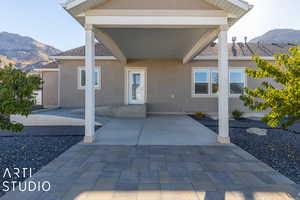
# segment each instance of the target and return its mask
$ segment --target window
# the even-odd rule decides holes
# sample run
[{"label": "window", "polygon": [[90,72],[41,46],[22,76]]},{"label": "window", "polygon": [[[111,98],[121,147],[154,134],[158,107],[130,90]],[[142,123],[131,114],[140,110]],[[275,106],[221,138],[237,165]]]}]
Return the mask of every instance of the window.
[{"label": "window", "polygon": [[197,95],[208,95],[209,93],[209,70],[195,69],[193,75],[194,73],[194,94]]},{"label": "window", "polygon": [[243,90],[245,87],[245,75],[244,70],[238,69],[234,69],[230,70],[230,94],[234,95],[243,94]]},{"label": "window", "polygon": [[[85,69],[84,67],[80,67],[78,71],[78,88],[80,89],[84,89],[86,84],[86,76]],[[101,74],[100,73],[100,67],[96,67],[98,68],[95,68],[94,74],[95,88],[100,88],[100,80],[101,82],[100,78]]]},{"label": "window", "polygon": [[211,93],[214,95],[218,94],[218,87],[219,89],[218,81],[219,83],[218,78],[219,80],[218,75],[218,71],[216,70],[212,70],[211,73]]},{"label": "window", "polygon": [[[219,83],[218,70],[215,68],[206,69],[200,68],[194,68],[193,71],[193,79],[192,92],[194,97],[201,96],[210,96],[212,97],[217,95],[218,93],[219,87]],[[230,69],[229,71],[230,87],[230,95],[234,96],[237,95],[243,94],[243,89],[244,89],[246,85],[245,80],[245,74],[244,69]]]}]

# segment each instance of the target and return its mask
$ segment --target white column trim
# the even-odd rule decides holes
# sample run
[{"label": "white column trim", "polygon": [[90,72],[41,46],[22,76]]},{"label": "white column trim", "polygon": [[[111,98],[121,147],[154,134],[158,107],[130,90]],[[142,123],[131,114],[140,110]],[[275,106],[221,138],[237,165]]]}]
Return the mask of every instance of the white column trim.
[{"label": "white column trim", "polygon": [[92,9],[84,13],[84,16],[191,16],[212,17],[230,17],[235,18],[237,17],[233,15],[224,11],[225,10],[195,10],[183,9],[179,10],[171,9],[122,9]]},{"label": "white column trim", "polygon": [[62,66],[58,65],[58,105],[56,106],[61,107],[61,72],[60,67]]},{"label": "white column trim", "polygon": [[92,25],[87,25],[86,28],[86,42],[85,57],[86,77],[85,98],[85,133],[84,142],[89,143],[90,143],[94,142],[95,138],[95,100],[94,79],[95,57],[95,39]]},{"label": "white column trim", "polygon": [[230,143],[229,130],[229,76],[228,57],[229,59],[228,52],[228,26],[221,26],[220,28],[220,32],[218,38],[219,45],[218,46],[218,58],[219,80],[219,90],[218,101],[219,129],[218,142],[223,144],[227,144]]},{"label": "white column trim", "polygon": [[206,25],[211,26],[215,25],[216,26],[223,25],[227,24],[227,17],[214,17],[192,16],[86,16],[85,18],[87,24],[94,24],[101,27],[112,27],[110,28],[117,27],[144,28],[150,27],[152,28],[156,28],[164,27],[162,28],[173,27],[196,27]]}]

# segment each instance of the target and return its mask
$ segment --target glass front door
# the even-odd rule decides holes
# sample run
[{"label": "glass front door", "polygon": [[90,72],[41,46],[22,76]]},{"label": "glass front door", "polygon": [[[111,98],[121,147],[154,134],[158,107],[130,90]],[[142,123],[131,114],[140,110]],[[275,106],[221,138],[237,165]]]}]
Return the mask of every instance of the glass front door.
[{"label": "glass front door", "polygon": [[144,73],[145,75],[144,70],[129,70],[128,77],[128,99],[129,97],[128,102],[130,104],[144,104],[145,94]]}]

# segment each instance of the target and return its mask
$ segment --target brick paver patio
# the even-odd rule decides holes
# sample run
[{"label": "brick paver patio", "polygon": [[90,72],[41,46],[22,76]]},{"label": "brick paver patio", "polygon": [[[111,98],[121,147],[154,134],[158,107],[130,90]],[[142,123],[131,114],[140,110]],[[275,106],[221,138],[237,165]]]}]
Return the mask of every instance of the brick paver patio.
[{"label": "brick paver patio", "polygon": [[111,146],[78,144],[56,159],[28,180],[43,181],[51,181],[51,192],[9,192],[2,200],[87,200],[117,200],[121,199],[130,200],[208,200],[242,200],[246,199],[253,200],[263,199],[268,200],[282,200],[299,198],[299,186],[252,156],[234,145],[224,146]]}]

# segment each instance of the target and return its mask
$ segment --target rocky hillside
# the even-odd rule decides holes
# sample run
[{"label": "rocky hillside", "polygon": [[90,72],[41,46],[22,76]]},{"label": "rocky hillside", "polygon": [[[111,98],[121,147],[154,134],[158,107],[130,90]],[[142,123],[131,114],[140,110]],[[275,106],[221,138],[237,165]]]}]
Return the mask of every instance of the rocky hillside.
[{"label": "rocky hillside", "polygon": [[0,32],[0,58],[2,61],[2,66],[4,62],[5,63],[12,63],[17,65],[15,66],[22,68],[29,64],[35,63],[41,61],[49,61],[49,56],[60,53],[61,51],[55,48],[39,42],[29,37],[23,36],[16,34],[5,32]]},{"label": "rocky hillside", "polygon": [[300,30],[286,29],[276,29],[268,32],[261,36],[257,37],[250,41],[251,42],[256,42],[261,41],[265,43],[289,43],[296,44],[294,45],[300,44]]}]

